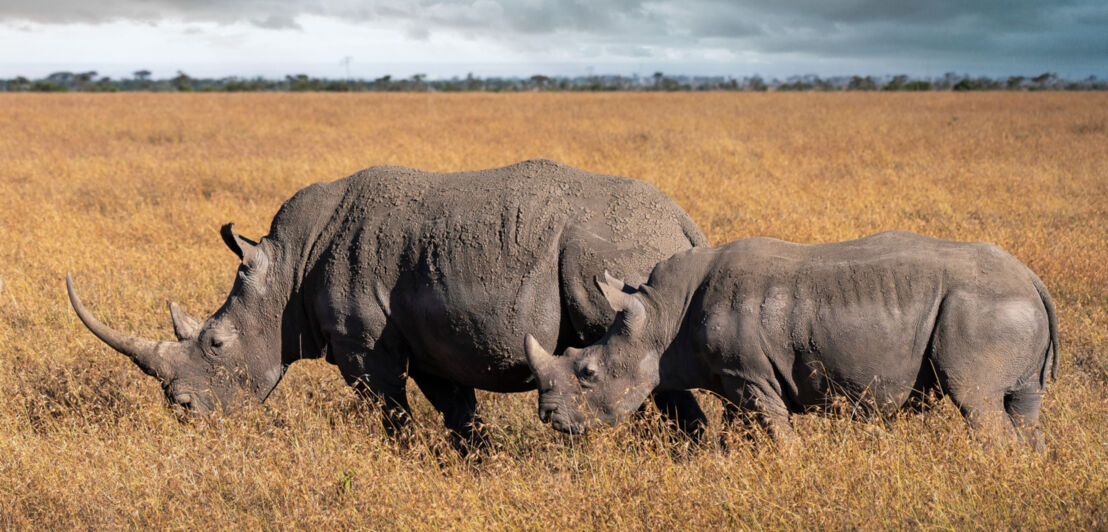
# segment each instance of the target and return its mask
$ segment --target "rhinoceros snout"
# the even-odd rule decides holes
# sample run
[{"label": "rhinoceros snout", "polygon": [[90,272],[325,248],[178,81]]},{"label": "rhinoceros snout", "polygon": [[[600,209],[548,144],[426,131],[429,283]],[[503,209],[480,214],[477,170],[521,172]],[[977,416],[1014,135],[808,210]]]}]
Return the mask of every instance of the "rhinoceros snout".
[{"label": "rhinoceros snout", "polygon": [[211,398],[208,394],[189,389],[190,390],[174,390],[166,394],[168,406],[186,419],[193,416],[203,416],[212,413],[215,409],[212,407]]},{"label": "rhinoceros snout", "polygon": [[579,434],[585,432],[587,424],[578,419],[576,419],[567,411],[555,404],[542,404],[539,408],[539,416],[542,422],[548,424],[556,431],[569,434]]},{"label": "rhinoceros snout", "polygon": [[555,430],[562,433],[573,435],[583,434],[586,430],[585,425],[573,422],[569,420],[558,417],[554,417],[551,422],[551,427]]}]

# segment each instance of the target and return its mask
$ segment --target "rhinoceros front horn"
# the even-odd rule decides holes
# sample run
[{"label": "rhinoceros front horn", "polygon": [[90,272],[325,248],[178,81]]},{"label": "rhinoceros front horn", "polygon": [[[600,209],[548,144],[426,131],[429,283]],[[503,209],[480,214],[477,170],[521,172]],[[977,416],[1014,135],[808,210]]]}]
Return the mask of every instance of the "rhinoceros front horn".
[{"label": "rhinoceros front horn", "polygon": [[155,342],[123,334],[108,327],[93,317],[83,305],[76,293],[71,277],[67,273],[66,280],[69,299],[79,318],[91,332],[115,350],[129,357],[146,373],[164,381],[170,377],[171,368],[167,356],[172,348],[178,344],[174,342]]}]

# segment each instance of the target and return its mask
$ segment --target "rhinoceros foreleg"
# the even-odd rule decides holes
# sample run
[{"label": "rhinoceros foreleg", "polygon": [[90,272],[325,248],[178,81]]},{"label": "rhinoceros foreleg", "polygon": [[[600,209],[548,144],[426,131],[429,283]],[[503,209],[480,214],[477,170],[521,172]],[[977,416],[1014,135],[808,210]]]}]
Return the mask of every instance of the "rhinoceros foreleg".
[{"label": "rhinoceros foreleg", "polygon": [[[789,411],[783,399],[768,382],[752,382],[736,377],[725,377],[721,379],[723,385],[726,398],[736,406],[739,413],[745,412],[753,414],[754,418],[773,440],[787,444],[793,444],[798,438],[791,424]],[[729,414],[732,418],[737,417],[735,411]]]},{"label": "rhinoceros foreleg", "polygon": [[366,342],[355,340],[333,339],[328,345],[344,378],[359,396],[381,408],[383,425],[387,435],[392,438],[399,438],[411,421],[411,413],[406,393],[406,373],[407,357],[395,350],[389,350],[386,345],[376,349],[366,349]]},{"label": "rhinoceros foreleg", "polygon": [[730,445],[730,440],[734,438],[737,433],[749,439],[751,433],[750,416],[744,415],[743,410],[726,398],[722,398],[723,408],[721,423],[721,431],[719,443],[721,449],[727,450]]},{"label": "rhinoceros foreleg", "polygon": [[472,450],[483,450],[490,447],[491,441],[480,417],[477,412],[477,403],[474,389],[460,386],[448,380],[423,372],[412,370],[410,375],[427,399],[443,416],[444,425],[450,430],[452,444],[464,457]]},{"label": "rhinoceros foreleg", "polygon": [[698,442],[702,439],[707,422],[707,418],[695,397],[690,391],[681,390],[679,391],[660,391],[653,394],[655,404],[664,417],[676,423],[679,430],[690,437],[694,442]]}]

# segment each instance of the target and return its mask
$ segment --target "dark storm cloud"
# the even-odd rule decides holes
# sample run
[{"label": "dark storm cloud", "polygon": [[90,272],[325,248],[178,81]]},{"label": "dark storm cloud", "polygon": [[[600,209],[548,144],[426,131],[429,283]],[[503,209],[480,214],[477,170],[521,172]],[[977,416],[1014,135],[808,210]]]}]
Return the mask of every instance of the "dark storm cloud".
[{"label": "dark storm cloud", "polygon": [[1108,3],[1103,0],[974,0],[749,0],[741,2],[721,0],[519,0],[418,0],[410,2],[339,0],[89,0],[77,3],[66,0],[0,0],[0,20],[17,23],[25,21],[52,24],[105,22],[124,19],[155,23],[167,18],[220,23],[243,22],[271,30],[300,29],[296,17],[303,15],[330,17],[350,22],[369,21],[398,25],[413,39],[432,39],[437,31],[457,31],[475,39],[495,41],[522,50],[563,50],[571,54],[595,50],[630,58],[685,53],[694,55],[705,47],[736,52],[784,53],[843,59],[928,59],[953,61],[969,57],[979,64],[991,61],[1054,61],[1062,59],[1081,64],[1103,64],[1108,56]]},{"label": "dark storm cloud", "polygon": [[1096,19],[1108,12],[1107,4],[1081,6],[1076,2],[1060,3],[1047,6],[1018,2],[995,6],[977,5],[960,11],[957,6],[938,3],[933,11],[919,12],[909,8],[902,12],[886,8],[868,12],[863,9],[846,9],[839,15],[814,8],[806,18],[800,12],[784,15],[792,21],[788,27],[783,25],[753,43],[756,49],[769,52],[791,52],[831,58],[853,57],[866,58],[925,58],[952,63],[969,59],[978,64],[999,61],[1009,63],[1070,61],[1087,64],[1103,64],[1108,55],[1108,27]]}]

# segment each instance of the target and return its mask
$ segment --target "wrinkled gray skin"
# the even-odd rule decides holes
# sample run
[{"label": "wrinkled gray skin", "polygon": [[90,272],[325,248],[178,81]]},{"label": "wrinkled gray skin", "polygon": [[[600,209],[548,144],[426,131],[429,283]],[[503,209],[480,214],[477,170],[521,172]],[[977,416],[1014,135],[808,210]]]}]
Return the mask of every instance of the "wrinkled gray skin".
[{"label": "wrinkled gray skin", "polygon": [[[101,324],[82,306],[67,275],[70,300],[82,321],[104,342],[132,358],[143,371],[159,379],[169,401],[197,412],[238,407],[244,400],[265,400],[292,361],[323,356],[338,366],[349,385],[384,404],[386,427],[391,433],[407,423],[406,377],[410,375],[454,432],[458,443],[485,443],[476,414],[475,388],[503,392],[522,392],[535,387],[520,339],[529,331],[558,353],[570,346],[584,346],[600,337],[615,315],[600,293],[587,289],[586,278],[605,268],[641,282],[657,261],[707,241],[684,211],[656,189],[643,181],[589,173],[547,160],[533,160],[498,169],[450,174],[424,172],[404,167],[374,167],[338,181],[313,185],[300,191],[280,208],[266,237],[255,243],[235,233],[229,223],[221,232],[226,243],[242,260],[231,292],[223,306],[207,320],[197,320],[170,304],[177,342],[154,342],[123,335]],[[705,419],[691,393],[683,391],[656,396],[659,407],[695,437]]]},{"label": "wrinkled gray skin", "polygon": [[739,413],[750,413],[774,438],[794,439],[788,415],[826,406],[833,394],[845,395],[859,408],[888,414],[934,391],[950,396],[974,428],[986,428],[1042,447],[1037,421],[1048,372],[1053,376],[1057,365],[1057,327],[1053,303],[1041,281],[1019,261],[992,244],[948,242],[901,231],[891,231],[848,242],[806,245],[765,238],[743,239],[720,247],[691,249],[658,264],[647,283],[634,290],[606,273],[596,281],[618,316],[602,339],[585,349],[568,349],[561,358],[547,355],[541,338],[526,337],[527,354],[540,384],[540,417],[562,432],[583,432],[598,422],[613,424],[623,420],[652,391],[703,388],[729,399],[724,420],[729,427]]}]

